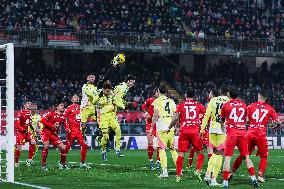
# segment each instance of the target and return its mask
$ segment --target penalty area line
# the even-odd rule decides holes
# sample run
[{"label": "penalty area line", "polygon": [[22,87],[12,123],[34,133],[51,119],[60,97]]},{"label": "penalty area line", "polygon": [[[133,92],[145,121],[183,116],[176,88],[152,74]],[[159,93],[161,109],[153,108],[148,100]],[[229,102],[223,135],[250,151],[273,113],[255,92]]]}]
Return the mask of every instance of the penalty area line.
[{"label": "penalty area line", "polygon": [[51,188],[40,186],[30,184],[18,182],[13,182],[13,184],[19,185],[26,186],[34,188],[43,189],[51,189]]}]

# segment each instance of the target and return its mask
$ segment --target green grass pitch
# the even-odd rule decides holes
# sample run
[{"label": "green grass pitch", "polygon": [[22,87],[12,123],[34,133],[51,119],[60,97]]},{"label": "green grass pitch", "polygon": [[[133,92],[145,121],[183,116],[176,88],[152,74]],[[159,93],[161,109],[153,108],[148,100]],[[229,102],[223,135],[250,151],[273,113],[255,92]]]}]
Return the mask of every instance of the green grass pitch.
[{"label": "green grass pitch", "polygon": [[[41,151],[37,152],[35,159],[37,165],[33,167],[27,167],[23,161],[20,167],[15,170],[15,180],[19,182],[27,183],[35,185],[44,186],[54,189],[60,189],[64,188],[68,189],[99,188],[172,188],[188,188],[193,189],[208,188],[204,182],[200,183],[196,181],[192,170],[188,170],[184,171],[184,175],[181,183],[175,183],[175,168],[169,153],[168,154],[169,173],[170,177],[167,179],[158,179],[158,171],[151,171],[148,169],[147,150],[132,150],[124,151],[125,157],[121,158],[117,157],[112,149],[108,154],[108,162],[104,163],[101,158],[99,150],[89,150],[87,157],[88,163],[91,163],[92,168],[89,170],[83,170],[79,168],[80,152],[79,150],[71,150],[67,158],[71,167],[70,170],[58,170],[59,151],[55,150],[50,150],[47,162],[49,169],[48,171],[42,171],[40,168]],[[270,155],[268,161],[268,166],[266,174],[266,183],[261,184],[260,188],[266,188],[273,189],[277,188],[282,189],[284,188],[284,150],[270,150]],[[242,189],[253,188],[244,163],[234,178],[230,183],[230,188]],[[30,188],[22,186],[0,183],[0,189],[15,188]],[[257,171],[259,161],[259,157],[251,156]],[[24,151],[21,156],[21,160],[24,161],[27,156],[27,151]],[[207,160],[204,161],[203,173],[206,169],[207,165]],[[222,176],[220,174],[217,180],[221,183]],[[233,160],[236,159],[234,155]]]}]

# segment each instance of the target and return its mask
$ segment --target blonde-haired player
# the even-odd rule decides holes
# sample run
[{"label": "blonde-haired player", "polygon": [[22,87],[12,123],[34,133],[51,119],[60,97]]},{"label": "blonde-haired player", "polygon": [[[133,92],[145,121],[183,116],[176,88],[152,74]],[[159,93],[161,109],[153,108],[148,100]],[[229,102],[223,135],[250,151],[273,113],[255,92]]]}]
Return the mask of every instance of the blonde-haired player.
[{"label": "blonde-haired player", "polygon": [[92,104],[92,102],[97,93],[97,88],[94,83],[96,78],[95,75],[94,75],[91,74],[87,76],[87,83],[83,85],[82,90],[82,98],[80,108],[81,126],[83,136],[85,141],[86,141],[86,133],[85,135],[86,130],[86,126],[87,122],[90,117],[94,120],[96,120],[96,109],[94,104]]},{"label": "blonde-haired player", "polygon": [[150,134],[152,133],[155,124],[156,124],[157,138],[157,145],[158,143],[157,149],[159,150],[160,154],[160,159],[162,170],[162,172],[159,177],[162,178],[167,178],[168,176],[167,162],[166,149],[168,147],[172,156],[174,162],[175,164],[178,156],[178,154],[174,148],[174,141],[175,131],[173,127],[168,133],[168,128],[172,120],[174,113],[176,109],[176,105],[174,101],[166,96],[167,90],[165,86],[161,85],[158,90],[159,94],[159,97],[155,99],[153,103],[152,103],[154,107],[154,112],[151,125]]},{"label": "blonde-haired player", "polygon": [[118,121],[116,113],[117,111],[117,107],[120,108],[124,109],[125,107],[124,103],[121,102],[121,100],[116,100],[115,96],[113,95],[112,88],[111,84],[109,82],[105,82],[103,85],[103,89],[100,91],[98,93],[94,99],[93,104],[97,105],[98,110],[99,108],[100,116],[100,121],[99,128],[101,129],[102,135],[101,143],[102,153],[102,160],[107,161],[106,149],[109,139],[109,130],[112,129],[115,133],[116,138],[115,142],[116,154],[117,156],[121,157],[125,156],[121,153],[120,149],[120,145],[121,133],[120,125]]},{"label": "blonde-haired player", "polygon": [[203,135],[208,122],[210,119],[209,134],[209,147],[214,149],[212,150],[214,150],[212,155],[210,159],[209,159],[207,171],[204,180],[208,185],[212,186],[216,186],[220,185],[216,182],[216,179],[221,168],[222,164],[223,154],[224,144],[226,137],[226,136],[221,126],[221,117],[220,117],[223,104],[230,100],[229,99],[228,95],[227,97],[228,90],[226,87],[222,87],[220,91],[221,93],[222,94],[217,97],[213,97],[210,101],[206,110],[205,116],[204,117],[202,121],[202,125],[200,130],[200,134]]}]

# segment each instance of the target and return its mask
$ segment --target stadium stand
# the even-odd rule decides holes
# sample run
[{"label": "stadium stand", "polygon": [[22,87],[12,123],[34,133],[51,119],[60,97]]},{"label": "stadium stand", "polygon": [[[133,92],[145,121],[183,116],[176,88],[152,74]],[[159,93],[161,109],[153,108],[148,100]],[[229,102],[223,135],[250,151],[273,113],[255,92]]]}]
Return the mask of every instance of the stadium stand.
[{"label": "stadium stand", "polygon": [[[22,28],[29,30],[33,30],[39,28],[65,29],[78,31],[87,30],[91,32],[108,31],[131,32],[163,34],[186,34],[193,37],[205,37],[216,36],[226,38],[266,38],[272,42],[276,39],[284,39],[284,13],[281,12],[283,5],[283,1],[279,0],[272,1],[268,0],[259,1],[247,0],[221,0],[217,1],[191,0],[151,0],[145,1],[123,0],[116,1],[112,0],[65,0],[61,1],[55,0],[44,1],[36,0],[4,0],[0,7],[0,28],[11,30],[15,30]],[[48,36],[48,40],[62,38],[62,36]],[[66,40],[71,40],[76,37],[67,35]]]}]

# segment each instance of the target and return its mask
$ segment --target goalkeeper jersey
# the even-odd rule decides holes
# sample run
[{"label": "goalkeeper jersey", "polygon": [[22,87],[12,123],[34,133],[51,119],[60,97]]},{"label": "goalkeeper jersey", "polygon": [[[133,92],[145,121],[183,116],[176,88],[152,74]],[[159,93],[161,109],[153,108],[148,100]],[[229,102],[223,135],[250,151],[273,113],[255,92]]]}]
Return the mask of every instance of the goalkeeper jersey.
[{"label": "goalkeeper jersey", "polygon": [[39,125],[39,130],[41,133],[43,126],[44,125],[40,122],[41,120],[41,116],[39,114],[35,114],[31,116],[32,121],[32,125],[33,126],[29,127],[29,132],[32,133],[33,136],[36,136],[36,132]]},{"label": "goalkeeper jersey", "polygon": [[113,90],[115,96],[122,98],[125,96],[129,89],[129,88],[126,82],[123,82],[119,84],[114,88],[114,92]]},{"label": "goalkeeper jersey", "polygon": [[113,92],[111,92],[111,94],[107,96],[104,95],[102,91],[103,90],[100,90],[95,97],[93,101],[93,104],[95,104],[99,110],[100,114],[111,113],[117,112],[116,111],[118,106],[118,108],[120,108],[124,109],[125,107],[124,103],[123,103],[119,100],[117,100],[114,96]]},{"label": "goalkeeper jersey", "polygon": [[229,101],[230,99],[226,96],[217,96],[219,97],[215,97],[211,98],[211,99],[206,110],[206,112],[202,122],[201,130],[204,131],[209,119],[210,119],[209,133],[221,134],[225,134],[224,133],[221,126],[221,110],[223,106],[223,104]]},{"label": "goalkeeper jersey", "polygon": [[[154,112],[156,108],[159,112],[159,117],[157,123],[156,121],[156,125],[157,131],[164,131],[168,130],[168,128],[172,120],[174,112],[176,111],[176,106],[175,102],[171,99],[165,96],[166,95],[161,95],[161,96],[154,100],[154,102],[152,103],[154,107]],[[173,127],[172,129],[174,129]]]},{"label": "goalkeeper jersey", "polygon": [[91,105],[92,102],[97,92],[97,88],[94,84],[88,83],[87,83],[83,85],[82,90],[82,97],[80,109],[81,107],[81,109],[89,105]]}]

